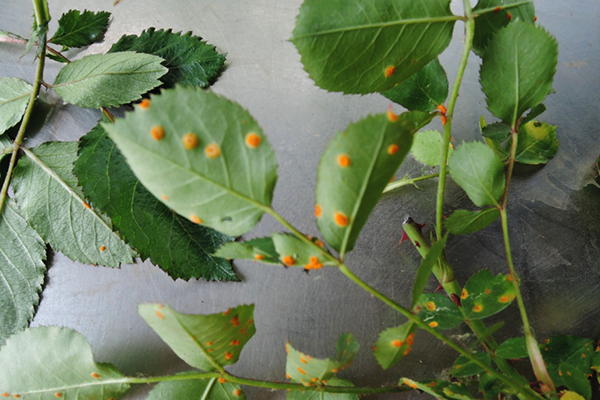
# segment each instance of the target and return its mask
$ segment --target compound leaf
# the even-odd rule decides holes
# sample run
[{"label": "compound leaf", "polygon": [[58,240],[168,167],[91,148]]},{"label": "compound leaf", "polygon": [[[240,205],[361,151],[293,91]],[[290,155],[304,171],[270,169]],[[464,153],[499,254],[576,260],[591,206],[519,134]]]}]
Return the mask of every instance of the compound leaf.
[{"label": "compound leaf", "polygon": [[89,55],[64,66],[60,71],[53,85],[54,92],[66,102],[85,108],[116,107],[140,99],[143,94],[160,85],[160,78],[167,72],[167,68],[161,65],[163,59],[156,56],[131,52],[121,52],[123,53]]},{"label": "compound leaf", "polygon": [[217,251],[213,254],[218,257],[222,257],[228,259],[247,259],[269,264],[281,265],[281,261],[279,261],[279,255],[277,252],[272,238],[257,238],[242,242],[232,242],[226,243],[217,249]]},{"label": "compound leaf", "polygon": [[552,126],[546,123],[535,121],[531,121],[521,126],[519,132],[515,160],[520,163],[527,164],[546,164],[549,160],[555,156],[559,146],[559,142],[556,136],[556,126]]},{"label": "compound leaf", "polygon": [[[148,395],[147,400],[170,400],[174,399],[183,400],[246,400],[245,394],[241,389],[239,385],[229,382],[221,383],[217,378],[205,379],[203,380],[190,378],[189,380],[173,381],[167,381],[157,384]],[[182,376],[194,374],[195,372],[179,373],[177,376]]]},{"label": "compound leaf", "polygon": [[73,164],[76,160],[77,142],[46,142],[34,149],[25,151],[26,156],[20,160],[14,174],[13,183],[15,198],[23,215],[40,236],[56,250],[61,252],[71,259],[86,263],[117,267],[122,263],[131,263],[135,254],[114,231],[110,222],[105,216],[90,208],[77,184],[77,180],[73,173]]},{"label": "compound leaf", "polygon": [[305,0],[300,10],[292,40],[302,57],[302,62],[306,70],[317,85],[330,91],[341,91],[345,93],[359,93],[382,92],[403,81],[436,58],[449,45],[456,16],[450,12],[450,0],[432,0],[417,2],[407,0],[391,2],[367,1],[350,2],[343,0],[322,1],[318,0]]},{"label": "compound leaf", "polygon": [[524,22],[515,22],[498,31],[490,41],[484,56],[480,72],[480,81],[490,112],[512,127],[525,111],[540,104],[552,90],[552,85],[557,63],[558,46],[555,39],[542,29]]},{"label": "compound leaf", "polygon": [[39,295],[46,271],[44,264],[46,257],[46,251],[45,244],[36,232],[26,221],[11,201],[7,201],[0,217],[0,273],[3,278],[0,282],[0,302],[2,309],[0,316],[0,346],[12,334],[26,327],[34,315],[34,307],[39,303]]},{"label": "compound leaf", "polygon": [[[307,271],[321,268],[328,263],[327,262],[323,255],[323,253],[310,244],[303,241],[294,236],[287,234],[273,234],[272,238],[277,252],[280,256],[281,262],[286,266],[302,266]],[[313,239],[313,242],[317,244],[324,245],[319,240]]]},{"label": "compound leaf", "polygon": [[515,291],[511,276],[500,274],[494,277],[490,270],[484,269],[474,274],[466,283],[461,293],[462,305],[466,318],[473,319],[480,319],[488,317],[501,311],[510,305],[515,298]]},{"label": "compound leaf", "polygon": [[138,312],[148,324],[171,348],[179,357],[191,366],[206,371],[214,370],[219,366],[231,365],[237,361],[244,346],[249,341],[256,331],[253,319],[254,305],[243,305],[226,311],[222,313],[207,315],[198,315],[180,314],[167,305],[155,304],[143,304],[138,307]]},{"label": "compound leaf", "polygon": [[431,327],[443,330],[451,329],[459,325],[464,321],[464,317],[454,302],[446,295],[439,293],[426,293],[421,295],[417,304],[418,316]]},{"label": "compound leaf", "polygon": [[416,329],[416,325],[412,322],[408,322],[397,327],[387,329],[380,333],[379,337],[374,347],[374,355],[381,367],[385,370],[399,363],[404,356],[408,355],[411,351],[414,338],[414,333]]},{"label": "compound leaf", "polygon": [[114,140],[141,183],[154,195],[170,208],[196,223],[200,223],[232,236],[238,236],[252,229],[264,212],[269,209],[277,176],[276,160],[272,150],[256,121],[241,106],[226,99],[198,88],[177,87],[152,96],[150,102],[136,107],[136,111],[112,124],[102,124],[109,136]]},{"label": "compound leaf", "polygon": [[112,220],[115,228],[126,241],[137,250],[143,259],[149,258],[163,269],[174,279],[180,278],[186,280],[193,278],[203,278],[207,280],[238,280],[229,262],[210,254],[220,245],[232,239],[209,228],[194,224],[170,210],[150,193],[139,181],[130,169],[121,153],[107,136],[102,126],[98,125],[80,140],[79,156],[75,163],[74,171],[84,192],[94,206],[106,213]]},{"label": "compound leaf", "polygon": [[[319,391],[299,391],[289,391],[286,397],[286,400],[359,400],[359,396],[355,394],[339,393],[331,393]],[[325,386],[346,387],[353,387],[352,382],[334,377],[327,380],[327,381]]]},{"label": "compound leaf", "polygon": [[58,29],[49,42],[61,45],[65,47],[75,48],[87,46],[102,40],[109,24],[110,12],[94,12],[86,10],[82,12],[78,10],[70,10],[63,14],[58,22]]},{"label": "compound leaf", "polygon": [[33,398],[41,400],[54,400],[58,398],[88,400],[106,400],[120,398],[130,388],[126,378],[112,365],[94,362],[91,346],[82,335],[70,329],[57,327],[35,327],[18,333],[8,339],[5,346],[0,349],[0,392],[7,397]]},{"label": "compound leaf", "polygon": [[161,77],[161,81],[164,83],[163,87],[170,88],[178,84],[184,86],[197,86],[204,87],[208,86],[214,81],[225,61],[225,55],[218,53],[214,46],[208,44],[199,37],[193,35],[189,32],[185,34],[179,33],[174,33],[170,30],[157,30],[151,28],[138,35],[124,35],[110,48],[109,53],[128,51],[151,54],[164,59],[163,65],[169,69],[168,73]]},{"label": "compound leaf", "polygon": [[477,211],[459,210],[455,211],[445,222],[448,232],[454,235],[461,235],[474,233],[485,228],[497,220],[500,214],[497,208],[485,208],[487,209]]},{"label": "compound leaf", "polygon": [[18,123],[21,119],[29,102],[31,93],[33,89],[31,85],[24,81],[16,78],[2,78],[0,81],[0,135],[10,128]]},{"label": "compound leaf", "polygon": [[329,144],[322,157],[319,165],[316,190],[316,213],[318,226],[326,241],[343,256],[353,248],[358,236],[386,186],[401,164],[411,147],[414,133],[432,119],[433,115],[417,111],[404,113],[396,117],[390,110],[387,115],[383,114],[368,117],[348,127],[345,132],[337,134]]}]

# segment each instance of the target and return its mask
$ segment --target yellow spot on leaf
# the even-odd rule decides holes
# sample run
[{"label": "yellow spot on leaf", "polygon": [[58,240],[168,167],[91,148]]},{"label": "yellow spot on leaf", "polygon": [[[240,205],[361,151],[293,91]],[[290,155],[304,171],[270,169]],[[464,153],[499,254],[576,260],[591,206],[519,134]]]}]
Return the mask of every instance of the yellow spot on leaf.
[{"label": "yellow spot on leaf", "polygon": [[183,144],[185,149],[190,150],[191,150],[197,147],[199,143],[198,137],[193,133],[188,133],[183,136],[182,141]]},{"label": "yellow spot on leaf", "polygon": [[318,218],[322,216],[322,207],[321,209],[320,205],[316,204],[315,207],[314,215]]},{"label": "yellow spot on leaf", "polygon": [[304,375],[307,373],[299,367],[297,369],[300,374]]},{"label": "yellow spot on leaf", "polygon": [[349,156],[345,154],[342,154],[337,157],[337,162],[340,167],[345,168],[351,165],[351,160]]},{"label": "yellow spot on leaf", "polygon": [[251,148],[258,148],[261,143],[261,137],[255,133],[250,133],[246,136],[245,141],[246,145]]},{"label": "yellow spot on leaf", "polygon": [[344,214],[340,212],[335,212],[334,215],[334,220],[337,225],[341,227],[345,227],[347,226],[349,222],[348,217]]},{"label": "yellow spot on leaf", "polygon": [[94,372],[95,373],[91,373],[92,378],[95,378],[96,379],[100,377],[99,374],[98,374]]},{"label": "yellow spot on leaf", "polygon": [[463,288],[461,294],[460,298],[464,300],[468,297],[468,293],[466,289]]},{"label": "yellow spot on leaf", "polygon": [[258,254],[258,253],[254,255],[254,257],[256,260],[260,260],[259,261],[264,259],[265,258],[264,255],[260,254]]},{"label": "yellow spot on leaf", "polygon": [[222,377],[219,377],[218,381],[220,381],[218,382],[222,384],[226,383],[226,379]]},{"label": "yellow spot on leaf", "polygon": [[390,77],[395,73],[396,67],[392,65],[390,65],[385,68],[384,73],[385,78],[389,78]]},{"label": "yellow spot on leaf", "polygon": [[398,348],[402,346],[403,345],[403,341],[396,339],[398,340],[393,340],[392,343],[393,346]]},{"label": "yellow spot on leaf", "polygon": [[239,397],[241,394],[241,390],[239,389],[235,389],[233,392],[233,394],[237,397]]},{"label": "yellow spot on leaf", "polygon": [[390,108],[387,112],[387,117],[390,122],[394,123],[398,121],[399,117],[399,116],[394,113]]},{"label": "yellow spot on leaf", "polygon": [[165,319],[165,317],[159,310],[155,310],[157,311],[155,312],[157,317],[161,319]]},{"label": "yellow spot on leaf", "polygon": [[221,153],[221,151],[219,147],[216,143],[212,143],[205,147],[205,153],[210,159],[218,157]]},{"label": "yellow spot on leaf", "polygon": [[228,352],[226,352],[224,356],[225,359],[227,360],[231,360],[233,357],[232,353]]},{"label": "yellow spot on leaf", "polygon": [[195,215],[191,215],[190,218],[191,221],[196,224],[202,224],[203,222],[203,220],[197,216]]},{"label": "yellow spot on leaf", "polygon": [[166,201],[170,200],[168,199],[170,198],[166,195],[164,193],[161,197],[161,199],[165,200]]},{"label": "yellow spot on leaf", "polygon": [[105,251],[106,249],[106,247],[105,246],[101,246],[100,249],[100,251]]},{"label": "yellow spot on leaf", "polygon": [[501,303],[508,303],[514,299],[514,296],[504,295],[497,300]]},{"label": "yellow spot on leaf", "polygon": [[483,306],[479,304],[478,304],[474,306],[473,309],[474,312],[481,312],[483,310]]},{"label": "yellow spot on leaf", "polygon": [[161,140],[164,138],[165,134],[164,128],[161,126],[155,126],[151,128],[151,135],[156,141]]},{"label": "yellow spot on leaf", "polygon": [[430,311],[434,311],[436,310],[436,306],[434,302],[433,302],[430,301],[426,303],[426,308]]},{"label": "yellow spot on leaf", "polygon": [[296,261],[293,256],[284,256],[282,260],[283,264],[287,266],[291,266],[295,265]]},{"label": "yellow spot on leaf", "polygon": [[151,103],[149,99],[143,99],[140,103],[139,105],[141,109],[146,110],[150,108]]},{"label": "yellow spot on leaf", "polygon": [[438,322],[434,321],[433,321],[429,323],[429,325],[431,328],[435,328],[439,325]]},{"label": "yellow spot on leaf", "polygon": [[399,146],[396,144],[392,144],[388,146],[387,152],[389,155],[393,155],[397,153],[399,150]]}]

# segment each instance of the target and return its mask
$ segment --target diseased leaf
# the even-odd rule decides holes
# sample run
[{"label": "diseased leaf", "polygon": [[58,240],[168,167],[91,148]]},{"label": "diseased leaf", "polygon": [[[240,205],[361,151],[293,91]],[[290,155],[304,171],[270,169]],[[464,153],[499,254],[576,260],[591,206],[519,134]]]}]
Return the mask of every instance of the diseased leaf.
[{"label": "diseased leaf", "polygon": [[590,383],[587,376],[589,370],[583,368],[579,365],[575,365],[567,362],[562,362],[559,366],[559,373],[565,386],[569,389],[583,396],[585,399],[590,400],[592,396],[592,391]]},{"label": "diseased leaf", "polygon": [[584,400],[584,398],[580,395],[577,393],[570,391],[565,391],[561,392],[561,400]]},{"label": "diseased leaf", "polygon": [[65,102],[86,108],[115,107],[140,99],[143,94],[160,85],[159,79],[167,72],[167,68],[161,65],[162,59],[156,56],[131,52],[121,52],[123,53],[89,55],[64,66],[60,71],[54,83],[53,89]]},{"label": "diseased leaf", "polygon": [[208,44],[197,36],[193,36],[191,32],[185,34],[179,33],[174,33],[170,30],[157,30],[151,28],[138,35],[124,35],[110,48],[109,53],[131,51],[156,55],[164,59],[163,65],[169,69],[168,73],[160,78],[166,88],[170,88],[178,84],[184,86],[197,86],[204,87],[208,86],[214,81],[225,61],[225,55],[218,53],[214,46]]},{"label": "diseased leaf", "polygon": [[593,357],[591,369],[595,371],[596,371],[597,376],[599,383],[600,381],[600,375],[598,375],[598,371],[600,370],[600,347],[597,347],[594,352]]},{"label": "diseased leaf", "polygon": [[111,15],[109,12],[94,12],[86,10],[82,12],[78,10],[70,10],[61,16],[58,22],[58,29],[49,42],[61,45],[67,48],[75,48],[87,46],[102,40],[109,24],[109,19]]},{"label": "diseased leaf", "polygon": [[497,313],[508,307],[515,298],[515,291],[511,276],[500,274],[494,277],[492,273],[487,269],[483,269],[474,274],[466,283],[461,294],[462,306],[465,313],[465,317],[471,319],[482,319]]},{"label": "diseased leaf", "polygon": [[238,236],[252,229],[264,212],[270,208],[275,183],[277,177],[276,160],[272,150],[256,121],[239,105],[202,89],[177,87],[163,91],[161,95],[152,96],[149,107],[136,106],[136,111],[112,124],[102,124],[108,134],[116,143],[139,180],[151,193],[176,212],[195,222],[200,223],[232,236]]},{"label": "diseased leaf", "polygon": [[368,117],[348,127],[345,132],[336,135],[323,154],[319,165],[316,190],[316,213],[318,226],[328,244],[339,252],[342,259],[346,252],[352,250],[360,232],[378,201],[384,189],[403,161],[411,146],[414,132],[432,120],[432,115],[418,111],[404,113],[398,116],[390,112],[386,115],[382,114]]},{"label": "diseased leaf", "polygon": [[408,322],[397,327],[387,329],[380,333],[379,337],[374,347],[374,355],[381,367],[385,370],[399,363],[404,356],[408,355],[411,351],[414,338],[414,333],[416,329],[416,325],[412,322]]},{"label": "diseased leaf", "polygon": [[0,392],[15,398],[33,398],[41,400],[54,400],[58,398],[88,400],[100,400],[119,399],[129,388],[127,380],[112,364],[98,363],[94,361],[91,346],[82,335],[70,329],[57,327],[35,327],[18,333],[8,339],[5,346],[0,349]]},{"label": "diseased leaf", "polygon": [[448,80],[445,71],[437,58],[436,58],[407,79],[391,89],[382,92],[382,95],[410,110],[429,112],[435,111],[436,107],[444,103],[448,95]]},{"label": "diseased leaf", "polygon": [[[451,372],[451,375],[456,378],[467,377],[480,374],[480,373],[484,372],[484,369],[467,358],[462,355],[458,357],[453,365]],[[488,366],[491,366],[491,359],[488,353],[471,353],[474,357]]]},{"label": "diseased leaf", "polygon": [[545,164],[555,156],[559,146],[559,142],[556,136],[556,126],[552,126],[546,123],[531,121],[521,126],[519,132],[515,160],[520,163],[529,164]]},{"label": "diseased leaf", "polygon": [[[286,266],[295,266],[304,267],[305,271],[323,268],[323,265],[327,265],[327,261],[320,250],[317,249],[309,244],[302,241],[294,236],[287,234],[273,234],[272,238],[277,252],[280,256],[281,262]],[[323,246],[323,243],[316,239],[312,240],[317,244]]]},{"label": "diseased leaf", "polygon": [[504,342],[496,349],[495,354],[499,357],[507,359],[517,359],[526,358],[529,356],[526,344],[526,341],[524,337],[518,337],[509,339]]},{"label": "diseased leaf", "polygon": [[431,327],[442,330],[451,329],[459,325],[464,321],[464,317],[454,302],[446,295],[439,293],[426,293],[421,295],[417,304],[418,316]]},{"label": "diseased leaf", "polygon": [[454,235],[461,235],[474,233],[485,228],[497,220],[500,214],[497,208],[487,208],[482,210],[476,211],[458,210],[453,213],[445,222],[448,232]]},{"label": "diseased leaf", "polygon": [[89,207],[73,174],[73,164],[76,160],[77,142],[46,142],[32,150],[25,150],[26,157],[22,158],[14,172],[13,183],[16,201],[23,215],[40,236],[56,250],[61,252],[71,259],[85,263],[117,267],[122,263],[131,263],[135,254],[113,230],[110,222],[106,217]]},{"label": "diseased leaf", "polygon": [[424,258],[419,267],[416,274],[415,281],[412,292],[412,303],[411,307],[414,307],[417,303],[431,275],[433,269],[444,252],[448,236],[446,234],[442,239],[432,245],[430,250]]},{"label": "diseased leaf", "polygon": [[[312,391],[289,391],[286,396],[286,400],[359,400],[359,396],[355,394],[337,393],[332,393]],[[354,385],[349,381],[333,377],[326,381],[327,382],[325,386],[346,387],[353,387]]]},{"label": "diseased leaf", "polygon": [[[7,201],[3,208],[0,218],[0,273],[3,278],[0,282],[0,302],[2,309],[0,316],[0,346],[12,334],[26,327],[34,315],[34,309],[39,301],[39,295],[46,271],[44,264],[46,257],[46,249],[44,243],[37,233],[29,226],[12,201]],[[0,357],[0,364],[4,358]],[[0,379],[0,385],[4,379]]]},{"label": "diseased leaf", "polygon": [[558,386],[564,384],[563,380],[564,376],[559,373],[560,365],[564,363],[577,366],[582,371],[587,374],[592,366],[594,354],[593,341],[589,339],[571,336],[559,335],[545,341],[547,342],[540,346],[541,352],[545,362],[547,363],[547,370],[553,382]]},{"label": "diseased leaf", "polygon": [[0,81],[0,135],[10,128],[18,123],[21,119],[29,102],[33,87],[25,81],[15,78],[2,78]]},{"label": "diseased leaf", "polygon": [[279,261],[279,255],[277,252],[272,238],[258,238],[242,242],[232,242],[226,243],[216,250],[214,256],[221,257],[228,259],[247,259],[261,262],[271,264],[281,265],[281,261]]},{"label": "diseased leaf", "polygon": [[341,91],[345,93],[359,93],[382,92],[403,81],[433,60],[446,48],[450,41],[454,24],[457,19],[450,11],[450,0],[431,0],[423,2],[401,1],[383,3],[375,1],[362,2],[307,0],[302,5],[293,34],[292,40],[302,57],[302,62],[306,70],[317,85],[330,91]]},{"label": "diseased leaf", "polygon": [[152,195],[137,179],[125,161],[123,156],[114,143],[107,136],[102,126],[98,125],[80,141],[79,156],[75,163],[74,171],[77,176],[85,194],[91,199],[91,204],[106,213],[112,220],[116,231],[132,246],[139,252],[141,259],[149,258],[164,270],[174,279],[180,278],[186,280],[193,278],[203,278],[207,280],[238,280],[229,261],[210,255],[216,248],[224,243],[228,242],[231,238],[209,228],[192,223],[172,211]]},{"label": "diseased leaf", "polygon": [[[441,157],[443,138],[439,131],[432,130],[427,131],[417,132],[414,136],[414,141],[411,150],[411,152],[417,161],[428,166],[435,167],[441,165]],[[450,155],[453,150],[454,149],[450,148]]]},{"label": "diseased leaf", "polygon": [[449,161],[449,165],[452,178],[457,184],[463,188],[473,203],[479,207],[490,206],[497,206],[499,201],[503,194],[505,185],[505,181],[504,166],[492,149],[479,142],[462,143],[453,153]]},{"label": "diseased leaf", "polygon": [[[246,400],[245,394],[241,389],[239,385],[229,382],[222,383],[216,378],[202,380],[195,379],[176,381],[167,381],[161,382],[154,387],[146,398],[148,400],[171,400],[175,399],[180,400]],[[175,376],[184,376],[187,374],[194,374],[194,372],[179,373]]]},{"label": "diseased leaf", "polygon": [[222,313],[207,315],[198,315],[180,314],[167,305],[155,304],[140,304],[137,311],[150,326],[171,348],[179,357],[191,366],[206,371],[215,370],[217,366],[233,365],[238,359],[243,348],[256,331],[253,319],[254,305],[243,305],[226,311]]},{"label": "diseased leaf", "polygon": [[542,102],[551,91],[557,62],[558,46],[555,39],[542,29],[524,22],[514,22],[497,32],[490,41],[483,60],[480,73],[480,78],[482,89],[485,94],[489,111],[508,125],[513,126],[525,111],[536,106]]}]

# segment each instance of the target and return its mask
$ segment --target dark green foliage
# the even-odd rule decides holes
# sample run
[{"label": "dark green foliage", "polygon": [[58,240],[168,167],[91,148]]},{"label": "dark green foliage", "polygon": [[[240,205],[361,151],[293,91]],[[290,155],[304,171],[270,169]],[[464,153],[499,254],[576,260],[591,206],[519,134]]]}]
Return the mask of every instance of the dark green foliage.
[{"label": "dark green foliage", "polygon": [[497,208],[487,208],[482,210],[477,211],[457,210],[446,220],[446,227],[451,234],[456,235],[462,235],[476,232],[485,228],[497,220],[500,214]]},{"label": "dark green foliage", "polygon": [[58,29],[49,42],[61,45],[65,48],[75,48],[87,46],[102,40],[109,24],[109,19],[111,15],[109,12],[97,12],[87,11],[71,10],[61,16]]},{"label": "dark green foliage", "polygon": [[418,316],[426,323],[430,326],[442,330],[451,329],[461,324],[465,320],[461,312],[457,306],[447,295],[439,293],[426,293],[421,295],[417,304]]}]

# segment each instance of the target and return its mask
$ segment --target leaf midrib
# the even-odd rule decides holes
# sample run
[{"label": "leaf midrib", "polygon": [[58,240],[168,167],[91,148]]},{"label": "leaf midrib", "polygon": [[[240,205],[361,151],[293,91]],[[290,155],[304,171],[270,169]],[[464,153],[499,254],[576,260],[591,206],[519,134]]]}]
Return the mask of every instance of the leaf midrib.
[{"label": "leaf midrib", "polygon": [[119,75],[127,75],[146,74],[155,73],[164,71],[164,66],[163,68],[155,70],[130,71],[114,72],[104,72],[92,75],[88,75],[82,78],[66,82],[62,82],[58,84],[48,85],[53,88],[58,88],[67,86],[82,82],[88,79],[94,79],[98,77],[104,76]]},{"label": "leaf midrib", "polygon": [[9,103],[14,102],[21,99],[22,98],[27,97],[31,95],[31,91],[24,94],[17,96],[18,97],[9,98],[4,101],[0,101],[0,107],[2,107]]},{"label": "leaf midrib", "polygon": [[25,392],[17,392],[21,396],[35,394],[51,393],[55,393],[59,391],[67,391],[73,389],[78,389],[87,387],[100,386],[110,385],[117,384],[129,384],[130,379],[124,376],[123,378],[111,380],[102,380],[71,385],[48,388]]}]

